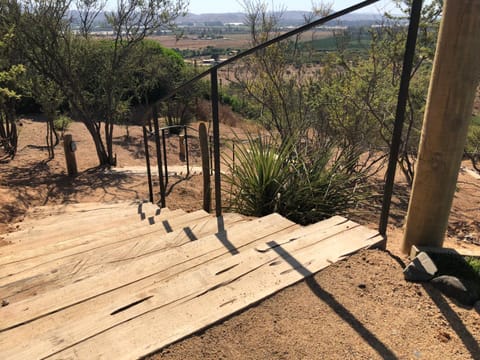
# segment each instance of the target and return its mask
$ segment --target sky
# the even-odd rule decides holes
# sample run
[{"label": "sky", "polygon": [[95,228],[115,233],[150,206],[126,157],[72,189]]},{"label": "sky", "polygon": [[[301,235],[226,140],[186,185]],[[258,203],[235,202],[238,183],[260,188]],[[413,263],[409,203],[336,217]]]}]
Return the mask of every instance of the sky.
[{"label": "sky", "polygon": [[[238,0],[190,0],[189,12],[196,14],[208,13],[242,12],[242,7]],[[273,3],[275,7],[282,7],[288,10],[302,10],[307,11],[312,8],[312,0],[274,0]],[[392,1],[382,0],[373,5],[360,10],[358,11],[372,13],[383,12],[389,9],[393,9]],[[362,0],[333,0],[333,7],[334,10],[340,10],[346,7],[354,5]],[[270,0],[265,0],[269,5],[273,2]],[[326,0],[327,3],[331,2],[332,0]]]}]

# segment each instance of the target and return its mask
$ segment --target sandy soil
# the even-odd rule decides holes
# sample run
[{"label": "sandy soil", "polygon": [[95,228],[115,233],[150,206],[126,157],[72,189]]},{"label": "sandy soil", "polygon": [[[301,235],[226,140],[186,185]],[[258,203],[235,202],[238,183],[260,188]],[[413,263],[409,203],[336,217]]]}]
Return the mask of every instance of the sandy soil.
[{"label": "sandy soil", "polygon": [[[330,267],[311,278],[287,289],[213,327],[160,351],[153,359],[368,359],[372,358],[431,359],[480,359],[480,309],[466,309],[445,298],[429,286],[405,283],[401,271],[407,259],[399,250],[401,241],[403,220],[408,199],[408,188],[399,181],[396,190],[389,233],[388,252],[366,251]],[[70,130],[78,144],[77,158],[80,174],[74,178],[67,178],[62,148],[58,147],[55,159],[48,161],[45,146],[45,124],[39,119],[22,120],[18,155],[12,162],[0,164],[0,233],[13,230],[28,208],[37,205],[73,202],[145,199],[149,196],[145,177],[125,174],[105,174],[103,169],[95,168],[97,162],[91,141],[82,124],[74,122]],[[465,173],[460,173],[446,245],[480,252],[480,181]],[[188,181],[179,176],[170,179],[167,206],[187,210],[201,209],[201,176],[192,176]],[[144,151],[139,127],[130,127],[130,139],[125,139],[126,129],[118,127],[115,136],[115,148],[119,166],[144,165]],[[378,196],[371,199],[373,213],[366,211],[351,215],[357,221],[375,228],[378,217]],[[169,140],[168,164],[181,164],[178,155],[178,138],[172,136]],[[192,139],[191,164],[199,165],[198,144]],[[222,135],[242,131],[222,125]]]}]

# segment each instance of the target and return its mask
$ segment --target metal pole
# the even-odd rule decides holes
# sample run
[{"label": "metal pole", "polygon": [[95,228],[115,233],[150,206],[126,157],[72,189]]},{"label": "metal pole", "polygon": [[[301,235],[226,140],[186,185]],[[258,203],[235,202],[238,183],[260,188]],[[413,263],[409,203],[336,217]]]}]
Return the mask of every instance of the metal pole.
[{"label": "metal pole", "polygon": [[209,136],[209,143],[210,161],[210,176],[214,175],[213,174],[213,170],[214,166],[213,161],[213,137],[211,136]]},{"label": "metal pole", "polygon": [[148,138],[146,126],[145,125],[141,128],[143,128],[143,133],[145,149],[146,164],[149,192],[149,200],[152,204],[154,202],[153,189],[152,179],[150,163],[150,159],[148,143]]},{"label": "metal pole", "polygon": [[152,113],[153,113],[153,121],[155,133],[155,138],[157,157],[157,163],[159,180],[160,194],[160,198],[161,208],[165,208],[166,206],[165,193],[166,195],[165,189],[165,185],[163,179],[163,172],[162,161],[161,156],[162,158],[160,139],[158,119],[158,112],[157,107],[158,106],[154,105]]},{"label": "metal pole", "polygon": [[219,124],[218,97],[219,97],[218,90],[218,78],[217,69],[213,69],[211,73],[211,86],[212,108],[213,129],[214,151],[214,166],[215,170],[214,172],[215,194],[216,217],[220,217],[222,213],[221,188],[220,158],[220,147]]},{"label": "metal pole", "polygon": [[187,171],[187,175],[186,173],[187,179],[190,174],[189,163],[189,158],[188,141],[187,126],[184,126],[184,135],[186,159]]},{"label": "metal pole", "polygon": [[168,182],[168,172],[167,155],[166,142],[165,129],[162,129],[162,139],[164,164],[165,172],[165,187],[167,186]]},{"label": "metal pole", "polygon": [[411,10],[407,39],[405,49],[402,73],[397,103],[396,114],[390,152],[388,167],[385,184],[381,215],[379,225],[379,232],[385,239],[381,247],[385,248],[387,239],[386,234],[393,190],[399,152],[402,139],[402,134],[404,122],[406,106],[409,92],[410,79],[412,70],[419,24],[421,15],[422,4],[422,0],[413,0]]}]

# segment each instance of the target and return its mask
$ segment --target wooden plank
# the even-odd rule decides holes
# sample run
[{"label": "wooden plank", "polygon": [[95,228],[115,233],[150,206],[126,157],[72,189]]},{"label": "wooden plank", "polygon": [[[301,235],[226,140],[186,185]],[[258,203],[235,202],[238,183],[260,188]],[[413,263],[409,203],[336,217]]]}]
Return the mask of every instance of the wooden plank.
[{"label": "wooden plank", "polygon": [[[145,289],[151,282],[155,283],[184,272],[193,269],[214,259],[225,257],[232,257],[230,252],[215,235],[213,235],[184,245],[180,248],[176,248],[163,252],[150,255],[129,263],[119,265],[116,269],[109,272],[100,272],[95,276],[76,282],[75,278],[70,285],[50,291],[42,296],[34,296],[23,301],[13,301],[7,306],[0,309],[0,329],[4,329],[67,307],[105,293],[121,288],[125,288],[128,294],[135,292],[128,285],[138,282],[135,286]],[[299,227],[299,226],[275,214],[264,218],[233,226],[228,236],[230,243],[238,250],[249,245],[266,238],[270,235],[281,236],[284,230],[286,234]]]},{"label": "wooden plank", "polygon": [[[170,224],[172,220],[178,223],[180,218],[185,219],[193,215],[188,215],[182,210],[176,210],[163,213],[155,217],[155,221],[147,224],[135,222],[133,225],[127,222],[123,225],[110,227],[92,234],[76,234],[69,237],[65,236],[53,237],[53,236],[46,239],[34,239],[29,242],[13,244],[0,249],[0,265],[3,265],[36,257],[46,254],[50,254],[59,252],[63,250],[86,244],[90,241],[106,239],[107,242],[111,237],[119,238],[133,234],[138,234],[154,232],[159,228],[165,228],[162,222],[167,220]],[[201,216],[206,216],[203,212]]]},{"label": "wooden plank", "polygon": [[121,226],[113,226],[108,229],[102,230],[92,234],[75,234],[69,237],[64,236],[54,237],[50,237],[46,239],[30,239],[34,244],[28,241],[9,245],[0,249],[0,265],[4,265],[24,260],[34,258],[46,254],[53,254],[61,252],[63,250],[72,248],[92,242],[97,241],[114,242],[115,239],[134,234],[140,235],[144,233],[147,234],[164,228],[162,221],[167,220],[171,218],[175,221],[184,216],[189,217],[182,210],[166,212],[155,217],[155,222],[149,225],[139,222],[132,224],[127,223]]},{"label": "wooden plank", "polygon": [[[50,254],[36,259],[37,263],[32,263],[30,269],[2,278],[0,282],[3,297],[8,298],[11,302],[18,301],[32,293],[40,294],[62,286],[71,281],[82,280],[99,273],[114,269],[120,265],[133,261],[139,258],[180,246],[193,240],[198,239],[216,232],[218,228],[217,219],[210,217],[204,217],[192,222],[192,218],[184,222],[185,227],[167,234],[159,231],[141,236],[133,236],[127,237],[122,240],[115,239],[115,243],[108,243],[92,247],[91,243],[85,244],[86,250],[81,246],[74,248],[70,248],[63,252]],[[245,222],[241,216],[234,214],[226,214],[223,219],[228,226]],[[14,263],[9,266],[15,268],[20,263]],[[73,278],[71,272],[75,272]]]},{"label": "wooden plank", "polygon": [[[154,221],[155,216],[160,215],[155,211],[151,211],[147,216],[144,212],[139,214],[136,209],[129,209],[108,211],[97,216],[92,217],[81,215],[72,217],[68,219],[62,219],[55,223],[43,225],[38,225],[33,224],[34,227],[28,227],[22,230],[7,234],[4,236],[6,240],[16,242],[22,242],[37,241],[53,237],[68,236],[72,234],[72,229],[75,229],[75,234],[79,235],[92,233],[103,230],[116,225],[120,226],[125,224],[138,223],[148,224]],[[164,211],[169,213],[169,210]]]},{"label": "wooden plank", "polygon": [[[140,297],[151,289],[157,288],[161,279],[155,278],[148,281],[142,281],[138,284],[133,284],[127,287],[105,295],[99,299],[92,299],[87,305],[82,305],[87,313],[89,309],[95,309],[95,312],[100,311],[100,313],[110,313],[114,311],[110,309],[113,306],[119,308],[125,306],[125,301],[130,302],[124,299],[134,297],[136,293]],[[316,241],[320,241],[332,236],[332,235],[346,230],[350,228],[349,224],[342,223],[342,225],[333,231],[324,231],[335,227],[332,221],[329,221],[314,227],[305,228],[295,227],[297,230],[293,233],[285,232],[284,234],[276,233],[253,244],[260,244],[274,240],[280,243],[291,243],[294,238],[297,247],[302,246],[302,237],[309,236],[314,237]],[[14,315],[22,313],[22,307],[32,309],[38,309],[38,304],[30,303],[31,304],[23,303],[16,309],[9,306],[4,309],[8,311],[3,313],[1,318],[10,318],[9,314]],[[70,321],[75,321],[75,313],[83,313],[76,310],[66,310],[68,313],[62,312]],[[187,289],[192,289],[194,283],[186,280]],[[58,320],[48,319],[47,323],[54,324],[58,324]],[[224,265],[220,265],[220,269],[214,271],[222,273],[221,268]],[[55,319],[64,315],[54,315]],[[184,271],[181,276],[185,278],[186,274]],[[101,308],[107,306],[107,308],[102,312]],[[171,277],[167,282],[172,283]],[[163,300],[163,296],[156,300]],[[61,298],[58,296],[53,296],[53,298]],[[131,299],[132,303],[137,299]],[[52,303],[51,299],[46,302]],[[261,254],[267,252],[262,250]],[[225,266],[229,267],[232,265],[228,264]],[[81,318],[86,317],[85,313]],[[233,257],[229,256],[227,258],[231,259]],[[44,326],[42,332],[45,332]],[[82,321],[82,318],[77,320]],[[93,321],[97,323],[100,321]]]},{"label": "wooden plank", "polygon": [[[102,272],[109,268],[116,267],[121,261],[110,263],[100,260],[99,267],[92,264],[88,254],[83,254],[72,263],[70,256],[62,257],[57,252],[40,257],[32,258],[20,263],[17,262],[2,266],[0,270],[0,289],[4,297],[8,297],[10,301],[18,301],[32,295],[38,295],[50,290],[64,285],[65,281],[78,281],[85,280],[94,270]],[[169,225],[172,229],[185,227],[192,223],[210,216],[205,211],[201,210],[170,221]],[[96,237],[84,246],[92,248],[92,244],[97,245],[99,243],[108,244],[117,238],[106,238],[100,234],[100,237]],[[137,259],[123,249],[119,249],[121,253],[117,256],[127,261]],[[153,236],[160,239],[167,231],[163,228],[159,224]],[[24,267],[29,267],[21,271],[18,271],[20,264]],[[71,250],[75,253],[78,253],[78,247]],[[148,227],[149,234],[154,230],[150,227]],[[136,245],[142,243],[141,239],[134,244]],[[148,230],[140,229],[144,234]],[[140,236],[137,228],[137,237]],[[77,240],[81,242],[83,238]]]},{"label": "wooden plank", "polygon": [[[372,231],[357,227],[327,239],[321,239],[314,233],[278,247],[270,242],[270,250],[262,252],[252,250],[237,256],[211,263],[205,267],[177,277],[129,298],[117,296],[92,300],[90,304],[85,303],[27,325],[10,331],[6,333],[5,341],[0,342],[0,349],[8,349],[6,354],[19,358],[44,356],[48,353],[53,354],[60,349],[78,343],[72,350],[88,351],[92,341],[100,352],[88,354],[84,353],[79,358],[96,358],[109,352],[103,348],[111,345],[104,343],[103,337],[110,338],[112,332],[117,333],[117,327],[123,335],[130,332],[124,328],[133,328],[143,334],[151,329],[157,332],[159,341],[150,336],[146,342],[136,333],[132,344],[130,339],[125,341],[138,349],[128,349],[126,358],[141,356],[184,336],[196,330],[205,322],[209,324],[221,318],[215,318],[218,310],[231,303],[241,304],[236,298],[245,293],[245,286],[238,286],[238,291],[232,291],[238,282],[246,283],[251,295],[257,296],[258,291],[263,294],[262,298],[290,284],[315,271],[315,263],[323,256],[323,264],[327,265],[343,255],[332,257],[333,253],[337,254],[349,253],[361,246],[372,244],[364,238],[372,235]],[[170,316],[174,316],[167,332],[162,332],[163,319],[160,326],[150,323]],[[81,338],[86,339],[91,337],[93,324],[99,325],[97,336],[85,342],[79,342]],[[212,292],[216,294],[212,303],[202,300],[206,295],[210,300]],[[123,338],[115,338],[114,343],[123,348]],[[127,300],[138,304],[129,308],[124,308]],[[183,314],[191,312],[194,308],[198,313],[191,313],[191,317],[184,318]],[[69,349],[57,356],[70,356]],[[220,312],[223,317],[233,313],[231,309],[226,313]],[[141,321],[146,321],[144,327],[136,328]],[[306,264],[307,270],[298,267],[299,263]],[[262,285],[268,284],[269,288],[265,293]],[[88,310],[93,308],[101,310],[94,313]],[[183,318],[185,322],[178,323],[177,318]],[[178,325],[184,331],[178,335]],[[78,321],[74,320],[77,315],[83,317]],[[344,240],[354,238],[354,241],[342,241],[342,235]],[[276,270],[272,279],[272,269]],[[225,296],[233,299],[225,301]],[[121,357],[126,354],[114,354]],[[284,283],[285,278],[290,282]],[[197,318],[202,319],[198,324]],[[300,271],[291,271],[295,268]]]},{"label": "wooden plank", "polygon": [[100,203],[98,203],[96,208],[87,209],[83,210],[77,209],[74,211],[69,211],[62,213],[57,212],[52,214],[44,213],[43,217],[33,216],[28,216],[21,222],[17,224],[22,229],[32,228],[36,226],[45,225],[58,224],[59,222],[82,218],[92,218],[108,214],[128,213],[132,216],[136,216],[140,218],[146,218],[150,216],[158,215],[162,212],[168,212],[171,210],[167,208],[161,209],[158,205],[149,203],[125,203],[125,205],[113,207],[114,206],[104,206]]}]

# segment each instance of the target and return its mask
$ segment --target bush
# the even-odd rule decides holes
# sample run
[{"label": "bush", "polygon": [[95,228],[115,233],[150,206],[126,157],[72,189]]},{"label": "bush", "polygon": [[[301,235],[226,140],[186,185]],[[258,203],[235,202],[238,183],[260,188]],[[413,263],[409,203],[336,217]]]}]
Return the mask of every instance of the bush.
[{"label": "bush", "polygon": [[305,146],[300,150],[298,141],[292,141],[280,147],[273,138],[254,138],[249,135],[247,143],[238,145],[235,152],[236,160],[228,159],[229,175],[225,176],[226,183],[230,184],[231,205],[232,210],[251,216],[263,216],[273,212],[277,212],[291,220],[304,225],[316,222],[336,214],[345,212],[349,208],[353,206],[365,195],[364,188],[358,186],[363,178],[363,174],[352,171],[353,166],[345,161],[343,157],[335,157],[333,148],[313,151]]},{"label": "bush", "polygon": [[59,115],[54,121],[54,127],[56,131],[59,131],[63,133],[68,129],[73,120],[69,117],[65,115]]}]

